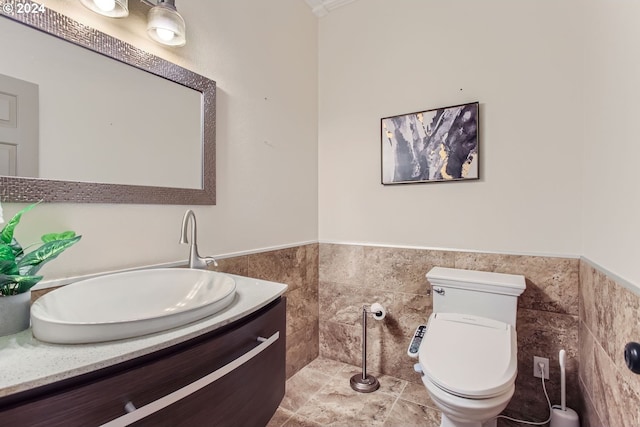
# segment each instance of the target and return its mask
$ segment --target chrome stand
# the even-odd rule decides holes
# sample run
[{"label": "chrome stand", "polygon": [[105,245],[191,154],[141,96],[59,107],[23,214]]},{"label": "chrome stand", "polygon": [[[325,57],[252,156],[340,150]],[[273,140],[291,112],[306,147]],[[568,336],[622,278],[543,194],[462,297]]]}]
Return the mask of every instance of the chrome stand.
[{"label": "chrome stand", "polygon": [[363,330],[362,345],[362,373],[353,375],[350,380],[350,384],[352,389],[358,392],[365,393],[369,393],[377,390],[380,386],[379,382],[376,377],[367,374],[366,369],[366,358],[367,336],[367,306],[363,304],[362,315],[362,326]]}]

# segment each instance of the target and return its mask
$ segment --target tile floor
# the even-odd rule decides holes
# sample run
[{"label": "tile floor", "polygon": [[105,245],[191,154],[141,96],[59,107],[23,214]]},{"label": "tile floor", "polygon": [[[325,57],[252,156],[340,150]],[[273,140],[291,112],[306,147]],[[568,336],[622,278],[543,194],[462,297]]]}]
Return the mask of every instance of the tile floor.
[{"label": "tile floor", "polygon": [[[440,423],[440,414],[421,383],[415,383],[384,375],[376,375],[381,385],[380,389],[372,393],[359,393],[352,390],[349,381],[352,375],[362,372],[360,367],[324,358],[317,358],[298,372],[287,381],[285,397],[267,427],[317,427],[322,426],[343,427],[368,427],[372,426],[395,427],[438,427]],[[521,424],[499,419],[498,427],[515,427]]]},{"label": "tile floor", "polygon": [[328,359],[317,358],[289,379],[286,384],[286,394],[268,427],[365,426],[403,427],[416,426],[440,426],[440,415],[438,411],[430,407],[431,403],[423,386],[385,375],[376,375],[381,385],[380,389],[372,393],[357,393],[351,389],[349,381],[351,376],[360,372],[362,368]]}]

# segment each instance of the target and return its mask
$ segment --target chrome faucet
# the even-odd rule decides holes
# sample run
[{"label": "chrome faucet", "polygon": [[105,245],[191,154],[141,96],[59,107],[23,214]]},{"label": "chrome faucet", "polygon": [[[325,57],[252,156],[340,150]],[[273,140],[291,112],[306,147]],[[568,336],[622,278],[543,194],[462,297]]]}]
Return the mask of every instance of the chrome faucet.
[{"label": "chrome faucet", "polygon": [[212,263],[217,267],[218,265],[217,261],[212,257],[200,257],[197,248],[197,231],[196,218],[194,212],[191,210],[187,210],[184,215],[182,223],[182,232],[180,242],[182,244],[189,244],[189,240],[187,238],[187,230],[189,223],[189,219],[191,219],[191,241],[189,259],[189,268],[198,269],[206,269],[208,265]]}]

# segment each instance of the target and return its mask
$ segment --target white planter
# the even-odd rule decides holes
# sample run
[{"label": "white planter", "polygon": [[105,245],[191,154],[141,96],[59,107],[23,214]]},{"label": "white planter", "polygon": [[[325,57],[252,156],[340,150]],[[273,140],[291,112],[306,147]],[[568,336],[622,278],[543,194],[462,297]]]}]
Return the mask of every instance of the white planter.
[{"label": "white planter", "polygon": [[11,296],[0,296],[0,336],[11,335],[29,328],[30,324],[30,309],[31,291]]}]

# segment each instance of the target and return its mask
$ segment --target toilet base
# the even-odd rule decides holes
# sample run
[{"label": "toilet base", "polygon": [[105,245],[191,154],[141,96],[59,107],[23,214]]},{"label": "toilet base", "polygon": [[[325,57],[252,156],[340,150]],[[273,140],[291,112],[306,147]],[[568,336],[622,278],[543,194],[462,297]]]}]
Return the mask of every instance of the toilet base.
[{"label": "toilet base", "polygon": [[496,427],[497,423],[496,418],[507,406],[515,390],[515,385],[513,384],[501,395],[489,398],[481,399],[470,399],[464,398],[450,394],[441,389],[433,383],[426,376],[422,376],[422,380],[433,402],[440,410],[442,414],[441,423],[441,427]]}]

